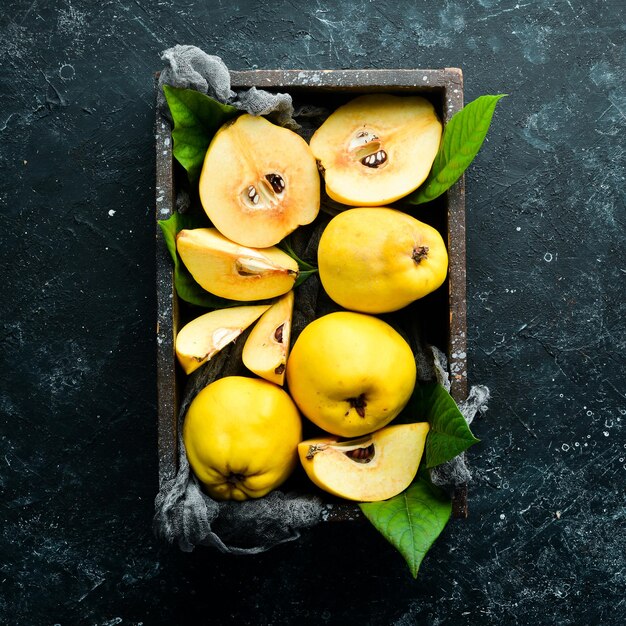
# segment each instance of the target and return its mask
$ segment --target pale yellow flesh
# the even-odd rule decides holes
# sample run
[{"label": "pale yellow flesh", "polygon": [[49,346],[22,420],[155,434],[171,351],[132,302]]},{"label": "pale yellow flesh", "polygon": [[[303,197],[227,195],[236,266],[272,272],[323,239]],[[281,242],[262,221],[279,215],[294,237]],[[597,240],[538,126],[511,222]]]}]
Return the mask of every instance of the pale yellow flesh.
[{"label": "pale yellow flesh", "polygon": [[[278,299],[261,317],[252,330],[245,343],[242,355],[242,359],[245,366],[254,373],[269,381],[282,386],[284,382],[287,357],[290,343],[290,336],[294,299],[294,292],[290,291]],[[282,327],[280,333],[280,341],[276,338],[278,327]]]},{"label": "pale yellow flesh", "polygon": [[[322,234],[318,250],[319,275],[324,289],[331,298],[343,307],[351,310],[375,314],[396,311],[442,286],[447,274],[448,258],[446,247],[442,237],[436,229],[402,212],[385,207],[347,209],[332,219]],[[416,248],[428,248],[426,257],[417,263],[412,256]]]},{"label": "pale yellow flesh", "polygon": [[[273,246],[299,226],[312,222],[319,212],[320,182],[316,162],[307,143],[293,131],[275,125],[263,118],[245,114],[220,129],[213,138],[206,155],[199,183],[200,198],[205,211],[212,222],[225,236],[243,245],[257,247]],[[255,207],[241,200],[250,185],[265,189],[267,202],[261,202]],[[266,185],[266,174],[280,174],[286,186],[281,194],[274,194]]]},{"label": "pale yellow flesh", "polygon": [[336,438],[324,438],[305,441],[299,444],[298,449],[301,463],[310,479],[320,488],[334,495],[345,499],[366,502],[386,500],[400,493],[409,486],[416,475],[423,452],[429,428],[428,422],[389,426],[371,434],[371,441],[374,445],[374,455],[370,462],[364,463],[353,460],[343,452],[341,447],[333,447]]},{"label": "pale yellow flesh", "polygon": [[257,249],[242,246],[226,238],[216,228],[199,228],[188,230],[181,230],[177,237],[177,250],[183,262],[198,284],[207,291],[221,297],[241,301],[252,301],[276,297],[289,291],[293,286],[298,274],[298,263],[284,252],[276,247]]},{"label": "pale yellow flesh", "polygon": [[297,445],[301,439],[301,421],[298,411],[287,393],[265,380],[231,376],[219,379],[206,387],[194,398],[186,415],[183,430],[183,438],[188,459],[194,472],[212,497],[219,500],[242,500],[261,497],[282,483],[297,465]]},{"label": "pale yellow flesh", "polygon": [[178,332],[175,343],[176,356],[186,374],[190,374],[210,359],[228,344],[232,342],[251,324],[269,309],[269,305],[253,305],[220,309],[215,310],[200,316],[188,323]]},{"label": "pale yellow flesh", "polygon": [[[391,203],[411,193],[427,178],[438,150],[442,133],[442,126],[431,103],[422,97],[403,97],[381,94],[358,97],[336,110],[320,127],[313,136],[310,143],[312,151],[324,169],[324,178],[328,195],[336,201],[353,206],[374,206]],[[387,153],[387,162],[379,168],[370,168],[363,165],[354,156],[349,149],[352,139],[362,128],[378,136],[380,145]]]},{"label": "pale yellow flesh", "polygon": [[[416,377],[416,367],[412,351],[408,344],[390,325],[375,317],[352,312],[340,311],[320,317],[305,327],[292,348],[287,364],[287,382],[290,393],[304,415],[325,431],[345,437],[355,437],[372,432],[388,424],[406,405],[414,388]],[[361,414],[350,398],[360,398],[362,394],[366,404]]]}]

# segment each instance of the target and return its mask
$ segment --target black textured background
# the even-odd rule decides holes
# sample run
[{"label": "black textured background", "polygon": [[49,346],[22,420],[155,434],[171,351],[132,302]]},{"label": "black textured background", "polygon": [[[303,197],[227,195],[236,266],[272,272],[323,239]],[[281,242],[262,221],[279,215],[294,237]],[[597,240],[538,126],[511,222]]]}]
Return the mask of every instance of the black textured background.
[{"label": "black textured background", "polygon": [[[0,474],[0,623],[5,624],[323,624],[396,625],[429,624],[625,624],[626,482],[626,404],[624,134],[626,106],[623,2],[578,0],[306,1],[5,0],[0,7],[0,204],[2,208],[2,334]],[[470,380],[490,385],[493,395],[489,412],[473,427],[484,442],[470,453],[474,474],[468,521],[451,523],[424,561],[418,581],[411,579],[400,557],[369,526],[327,525],[306,533],[302,540],[257,557],[227,557],[201,549],[189,555],[157,543],[149,530],[157,481],[155,365],[153,72],[161,67],[159,52],[176,43],[192,43],[221,56],[231,68],[382,68],[459,66],[465,71],[466,102],[484,93],[510,93],[498,107],[489,138],[467,176]]]}]

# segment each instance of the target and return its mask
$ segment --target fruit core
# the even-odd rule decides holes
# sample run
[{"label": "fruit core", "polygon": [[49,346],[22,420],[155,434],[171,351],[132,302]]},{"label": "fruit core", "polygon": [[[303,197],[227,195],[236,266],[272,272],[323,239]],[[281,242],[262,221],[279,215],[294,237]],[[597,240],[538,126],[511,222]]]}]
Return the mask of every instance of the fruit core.
[{"label": "fruit core", "polygon": [[211,337],[212,345],[210,350],[203,356],[194,356],[193,359],[200,363],[206,360],[210,359],[227,345],[235,340],[240,335],[243,330],[242,328],[219,328],[214,331]]},{"label": "fruit core", "polygon": [[377,169],[384,165],[388,160],[388,153],[382,148],[382,143],[377,135],[372,130],[366,129],[359,129],[352,137],[348,145],[348,151],[353,158],[358,161],[364,166],[370,168]]},{"label": "fruit core", "polygon": [[296,274],[296,271],[289,269],[281,269],[270,263],[262,259],[251,257],[238,257],[235,262],[235,268],[238,275],[246,277],[254,277],[259,276],[271,271],[282,271],[288,274]]},{"label": "fruit core", "polygon": [[277,342],[282,344],[283,342],[283,335],[284,323],[281,323],[276,329],[275,334],[274,332],[274,337]]},{"label": "fruit core", "polygon": [[369,437],[363,437],[363,438],[329,444],[311,444],[307,452],[306,458],[310,460],[318,453],[330,448],[340,451],[351,460],[357,463],[370,463],[374,458],[376,454],[376,447]]},{"label": "fruit core", "polygon": [[243,189],[240,195],[243,205],[251,210],[262,209],[272,209],[279,205],[282,200],[286,185],[284,177],[279,173],[273,172],[267,174],[258,180],[253,182]]},{"label": "fruit core", "polygon": [[356,448],[356,449],[348,451],[344,453],[347,456],[352,460],[358,463],[367,463],[371,462],[374,457],[375,453],[375,446],[372,442],[369,446]]}]

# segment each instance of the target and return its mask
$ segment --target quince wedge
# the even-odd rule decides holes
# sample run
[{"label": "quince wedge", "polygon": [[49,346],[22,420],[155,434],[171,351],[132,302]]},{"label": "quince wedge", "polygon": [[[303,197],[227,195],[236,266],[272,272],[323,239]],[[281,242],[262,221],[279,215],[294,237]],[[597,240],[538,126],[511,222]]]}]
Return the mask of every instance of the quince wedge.
[{"label": "quince wedge", "polygon": [[250,371],[269,381],[282,386],[284,382],[287,358],[290,344],[290,336],[294,299],[294,291],[289,291],[288,293],[280,297],[261,317],[253,328],[244,345],[242,356],[243,363]]},{"label": "quince wedge", "polygon": [[366,502],[386,500],[400,493],[409,486],[417,473],[429,428],[428,422],[415,423],[389,426],[357,440],[340,441],[336,438],[330,437],[307,440],[298,445],[298,451],[301,463],[309,478],[320,488],[334,495],[345,499]]},{"label": "quince wedge", "polygon": [[306,141],[293,131],[273,124],[263,117],[244,114],[221,127],[215,135],[207,150],[199,183],[199,192],[202,205],[211,222],[227,237],[242,245],[262,248],[273,246],[298,227],[312,222],[318,214],[320,205],[320,179],[315,159]]},{"label": "quince wedge", "polygon": [[222,297],[242,301],[252,301],[276,297],[291,290],[298,275],[298,263],[277,247],[258,249],[242,246],[226,238],[216,228],[197,228],[179,231],[176,241],[178,252],[183,262],[198,284],[207,291]]},{"label": "quince wedge", "polygon": [[188,323],[177,333],[175,344],[175,350],[178,361],[186,374],[190,374],[210,359],[227,345],[232,342],[249,326],[270,308],[270,304],[246,306],[218,309],[199,316]]},{"label": "quince wedge", "polygon": [[373,314],[392,312],[400,309],[432,292],[443,284],[447,276],[448,256],[443,238],[436,229],[403,212],[386,207],[360,207],[346,210],[334,217],[328,224],[321,236],[318,249],[319,276],[323,286],[330,298],[343,307],[351,310]]},{"label": "quince wedge", "polygon": [[302,425],[298,410],[287,393],[279,387],[265,380],[236,376],[227,376],[211,383],[199,392],[190,404],[183,425],[183,439],[188,460],[195,474],[211,497],[217,500],[243,500],[262,497],[286,480],[297,464],[297,445],[301,441]]},{"label": "quince wedge", "polygon": [[345,437],[357,437],[380,429],[397,416],[407,403],[413,391],[416,379],[416,365],[411,348],[401,335],[389,324],[373,316],[344,311],[339,311],[319,317],[304,328],[293,345],[288,359],[286,374],[289,392],[301,411],[308,419],[327,432]]},{"label": "quince wedge", "polygon": [[333,112],[311,137],[310,145],[324,176],[327,194],[335,201],[352,206],[377,206],[391,203],[411,193],[425,180],[430,171],[441,141],[442,125],[431,102],[420,96],[397,96],[386,94],[376,94],[357,97]]}]

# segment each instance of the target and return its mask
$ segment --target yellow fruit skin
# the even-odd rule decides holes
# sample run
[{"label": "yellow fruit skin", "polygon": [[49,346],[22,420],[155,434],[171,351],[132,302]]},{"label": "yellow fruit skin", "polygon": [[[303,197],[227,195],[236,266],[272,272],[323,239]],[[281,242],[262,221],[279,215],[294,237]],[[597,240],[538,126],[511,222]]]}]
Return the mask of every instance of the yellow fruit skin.
[{"label": "yellow fruit skin", "polygon": [[[395,311],[430,293],[442,285],[447,275],[448,257],[444,241],[436,229],[402,212],[386,207],[361,207],[346,210],[332,219],[322,234],[318,250],[319,275],[324,289],[333,300],[345,308],[356,311],[375,314]],[[423,247],[428,249],[426,256],[417,262],[413,256]]]},{"label": "yellow fruit skin", "polygon": [[264,380],[231,376],[219,379],[206,387],[194,398],[186,415],[183,430],[183,438],[191,467],[210,495],[217,500],[243,500],[261,497],[277,487],[289,476],[297,462],[297,445],[301,440],[301,420],[297,409],[288,394],[277,386]]},{"label": "yellow fruit skin", "polygon": [[[293,347],[287,363],[287,381],[290,394],[304,415],[327,432],[346,437],[355,437],[375,431],[389,423],[406,405],[414,388],[416,377],[415,361],[409,345],[391,326],[374,317],[357,313],[341,311],[318,318],[304,328]],[[366,406],[357,406],[364,401]]]}]

